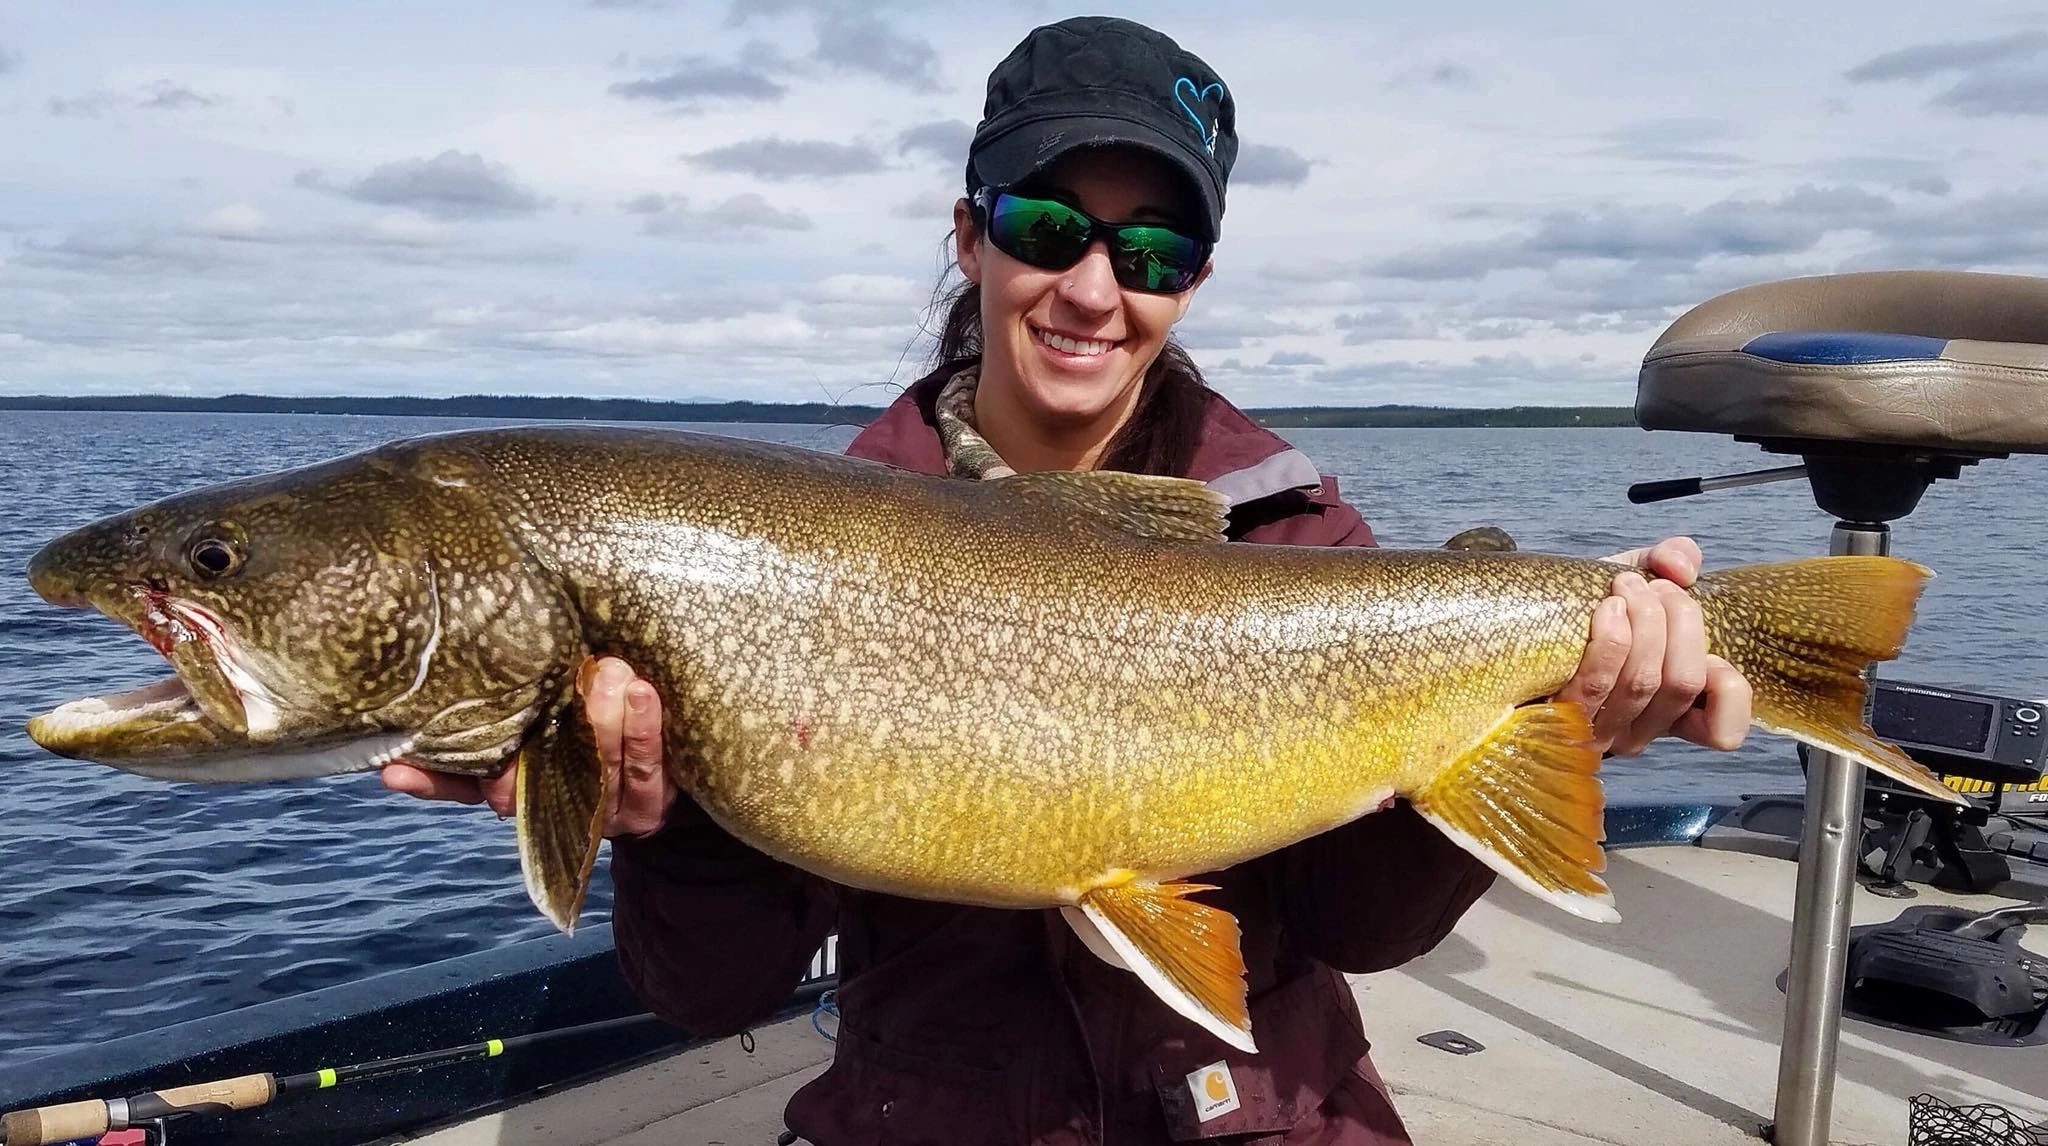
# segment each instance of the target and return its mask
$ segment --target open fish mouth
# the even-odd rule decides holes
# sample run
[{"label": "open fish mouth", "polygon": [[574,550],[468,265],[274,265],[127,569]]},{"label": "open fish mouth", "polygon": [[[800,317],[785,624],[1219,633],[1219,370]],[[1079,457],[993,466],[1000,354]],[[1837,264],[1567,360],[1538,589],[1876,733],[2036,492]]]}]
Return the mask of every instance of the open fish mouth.
[{"label": "open fish mouth", "polygon": [[101,763],[153,779],[207,783],[258,782],[299,779],[373,770],[404,757],[414,747],[414,737],[401,732],[363,730],[360,734],[340,733],[303,741],[258,745],[209,720],[182,679],[172,676],[138,689],[74,700],[28,722],[29,738],[55,754]]},{"label": "open fish mouth", "polygon": [[99,610],[136,631],[171,664],[175,674],[140,688],[74,699],[28,722],[27,733],[39,745],[54,754],[96,762],[155,779],[201,782],[250,782],[295,779],[375,769],[404,756],[414,745],[411,735],[367,728],[295,740],[278,738],[284,706],[239,653],[221,621],[204,607],[147,589],[137,590],[120,608]]},{"label": "open fish mouth", "polygon": [[32,719],[29,726],[31,737],[47,748],[52,741],[91,736],[97,732],[137,722],[164,724],[202,720],[204,716],[183,680],[172,675],[149,685],[102,696],[89,696],[69,701],[51,712]]},{"label": "open fish mouth", "polygon": [[135,632],[168,663],[174,675],[138,689],[78,698],[31,722],[31,736],[53,752],[93,759],[152,754],[155,747],[189,747],[198,742],[245,742],[256,737],[259,723],[276,726],[274,694],[259,684],[234,653],[224,625],[212,611],[152,587],[135,586],[108,598],[71,597],[54,602],[64,606],[92,609]]}]

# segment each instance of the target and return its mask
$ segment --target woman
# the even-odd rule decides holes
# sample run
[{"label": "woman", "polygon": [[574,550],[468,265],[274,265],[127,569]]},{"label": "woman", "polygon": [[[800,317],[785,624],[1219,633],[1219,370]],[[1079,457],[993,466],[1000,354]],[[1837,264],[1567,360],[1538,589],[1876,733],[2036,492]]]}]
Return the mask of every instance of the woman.
[{"label": "woman", "polygon": [[[813,1143],[1160,1143],[1232,1135],[1234,1141],[1365,1144],[1408,1141],[1370,1058],[1345,973],[1390,969],[1430,949],[1491,882],[1491,873],[1402,804],[1220,874],[1208,899],[1240,919],[1259,1055],[1242,1055],[1163,1007],[1136,978],[1085,951],[1055,912],[1004,911],[901,899],[832,886],[737,843],[662,780],[661,700],[622,663],[607,659],[586,701],[606,766],[620,775],[612,818],[615,940],[626,976],[656,1012],[706,1035],[740,1030],[782,1003],[828,930],[839,932],[841,1026],[833,1067],[791,1099],[787,1124]],[[933,370],[854,440],[848,452],[926,472],[995,476],[1010,470],[1113,468],[1200,478],[1230,498],[1233,538],[1277,544],[1373,545],[1371,530],[1304,458],[1213,393],[1168,335],[1208,275],[1236,145],[1232,98],[1206,65],[1157,32],[1122,20],[1082,17],[1035,30],[993,73],[954,217],[957,264],[967,281],[952,303]],[[1630,754],[1667,732],[1724,749],[1740,743],[1750,718],[1747,687],[1728,665],[1706,655],[1698,610],[1681,590],[1699,571],[1699,550],[1683,538],[1622,556],[1666,580],[1623,571],[1594,619],[1582,667],[1562,695],[1588,705],[1610,750]],[[402,792],[510,806],[510,777],[485,784],[393,766],[385,781]],[[1221,1066],[1227,1099],[1190,1087]]]}]

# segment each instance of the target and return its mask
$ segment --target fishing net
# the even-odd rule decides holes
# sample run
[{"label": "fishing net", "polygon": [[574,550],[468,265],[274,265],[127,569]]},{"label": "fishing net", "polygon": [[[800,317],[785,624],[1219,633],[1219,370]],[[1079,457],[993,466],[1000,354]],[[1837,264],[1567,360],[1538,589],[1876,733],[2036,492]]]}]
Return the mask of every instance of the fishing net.
[{"label": "fishing net", "polygon": [[1986,1104],[1954,1107],[1928,1093],[1909,1099],[1909,1146],[2048,1146],[2048,1125],[2028,1121],[2001,1106]]}]

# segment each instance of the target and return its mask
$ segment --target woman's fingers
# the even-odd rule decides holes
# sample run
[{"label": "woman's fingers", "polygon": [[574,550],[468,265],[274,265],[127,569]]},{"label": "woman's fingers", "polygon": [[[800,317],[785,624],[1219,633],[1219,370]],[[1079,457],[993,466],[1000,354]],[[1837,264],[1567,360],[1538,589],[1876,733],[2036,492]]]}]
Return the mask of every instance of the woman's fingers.
[{"label": "woman's fingers", "polygon": [[1667,642],[1665,610],[1658,594],[1638,572],[1631,571],[1618,574],[1611,590],[1626,602],[1629,636],[1628,652],[1601,707],[1593,715],[1595,740],[1604,747],[1610,747],[1627,733],[1658,693]]},{"label": "woman's fingers", "polygon": [[1674,583],[1681,588],[1690,588],[1697,578],[1703,566],[1703,553],[1692,538],[1680,536],[1664,540],[1642,552],[1642,557],[1636,564],[1653,576]]},{"label": "woman's fingers", "polygon": [[[605,657],[590,664],[578,674],[577,685],[605,779],[606,835],[639,834],[657,829],[672,799],[662,769],[661,706],[652,686],[638,680],[630,666],[618,658]],[[383,768],[383,783],[393,790],[425,798],[489,804],[501,817],[515,814],[518,769],[516,763],[497,776],[481,779],[430,772],[401,762]]]},{"label": "woman's fingers", "polygon": [[604,794],[602,798],[608,822],[616,817],[626,718],[625,689],[636,677],[626,662],[607,656],[596,663],[595,671],[578,675],[585,715],[592,731],[595,746],[604,773]]},{"label": "woman's fingers", "polygon": [[1626,729],[1617,734],[1611,750],[1620,755],[1637,755],[1693,707],[1706,685],[1707,665],[1705,628],[1699,608],[1689,593],[1672,581],[1660,580],[1649,584],[1664,621],[1662,663],[1657,667],[1654,692]]},{"label": "woman's fingers", "polygon": [[654,687],[637,679],[625,689],[626,714],[622,738],[622,760],[617,808],[606,830],[607,835],[642,835],[660,827],[670,802],[670,791],[663,769],[663,725],[661,703]]},{"label": "woman's fingers", "polygon": [[380,769],[380,780],[390,790],[426,799],[475,804],[485,802],[485,797],[477,778],[428,771],[403,762],[395,762]]},{"label": "woman's fingers", "polygon": [[618,658],[606,657],[581,678],[586,713],[605,772],[606,836],[639,835],[659,828],[672,798],[663,770],[663,726],[660,700],[653,686],[639,679],[628,664]]},{"label": "woman's fingers", "polygon": [[1586,709],[1589,716],[1597,714],[1613,689],[1627,658],[1631,643],[1630,624],[1626,600],[1615,595],[1604,600],[1596,607],[1589,626],[1588,644],[1573,678],[1555,695],[1554,700],[1577,703]]},{"label": "woman's fingers", "polygon": [[497,776],[483,779],[479,782],[484,802],[502,818],[508,818],[514,815],[517,807],[516,796],[519,771],[519,765],[517,759]]},{"label": "woman's fingers", "polygon": [[1672,727],[1672,733],[1686,740],[1714,749],[1726,751],[1739,747],[1745,740],[1753,719],[1751,686],[1742,674],[1722,658],[1709,655],[1706,659],[1706,681],[1699,703],[1681,716]]}]

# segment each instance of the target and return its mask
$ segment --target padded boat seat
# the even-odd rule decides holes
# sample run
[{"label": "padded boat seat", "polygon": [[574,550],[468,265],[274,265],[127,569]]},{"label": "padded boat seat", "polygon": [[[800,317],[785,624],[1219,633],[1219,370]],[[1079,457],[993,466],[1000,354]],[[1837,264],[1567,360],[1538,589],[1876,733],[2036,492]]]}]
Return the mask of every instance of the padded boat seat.
[{"label": "padded boat seat", "polygon": [[1635,415],[1643,428],[1717,433],[1749,438],[1847,441],[1961,454],[2048,453],[2048,278],[1958,272],[1890,271],[1791,279],[1741,288],[1702,303],[1673,323],[1648,352],[1640,373]]}]

